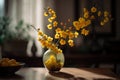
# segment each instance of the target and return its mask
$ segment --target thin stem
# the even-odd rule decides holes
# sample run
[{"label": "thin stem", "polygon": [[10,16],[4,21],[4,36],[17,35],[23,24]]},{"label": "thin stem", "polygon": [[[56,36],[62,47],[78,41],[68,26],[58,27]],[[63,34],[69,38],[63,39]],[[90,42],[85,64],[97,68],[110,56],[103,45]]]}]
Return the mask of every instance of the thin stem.
[{"label": "thin stem", "polygon": [[59,62],[60,62],[60,61],[57,56],[58,53],[55,53],[56,61]]},{"label": "thin stem", "polygon": [[58,46],[58,42],[61,40],[59,38],[56,43],[54,44]]},{"label": "thin stem", "polygon": [[32,26],[38,33],[38,29],[36,29],[33,25],[29,25]]}]

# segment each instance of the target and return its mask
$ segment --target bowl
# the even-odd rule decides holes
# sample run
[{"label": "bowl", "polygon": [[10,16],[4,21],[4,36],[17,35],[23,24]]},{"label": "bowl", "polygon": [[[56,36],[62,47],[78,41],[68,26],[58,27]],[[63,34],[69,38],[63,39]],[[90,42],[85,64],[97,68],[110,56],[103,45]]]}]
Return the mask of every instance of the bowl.
[{"label": "bowl", "polygon": [[15,66],[0,66],[0,75],[12,75],[16,73],[14,72],[16,72],[20,69],[26,64],[24,63],[20,63],[19,65]]}]

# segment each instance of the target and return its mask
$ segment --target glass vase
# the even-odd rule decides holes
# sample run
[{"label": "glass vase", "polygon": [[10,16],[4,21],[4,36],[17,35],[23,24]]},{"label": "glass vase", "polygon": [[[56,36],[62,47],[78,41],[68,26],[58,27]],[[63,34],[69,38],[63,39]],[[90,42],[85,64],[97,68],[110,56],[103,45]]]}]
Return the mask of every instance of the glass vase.
[{"label": "glass vase", "polygon": [[43,63],[45,67],[45,69],[46,67],[49,72],[55,71],[58,71],[63,67],[64,63],[64,57],[63,53],[57,53],[50,49],[49,49],[46,51],[45,52],[43,55]]}]

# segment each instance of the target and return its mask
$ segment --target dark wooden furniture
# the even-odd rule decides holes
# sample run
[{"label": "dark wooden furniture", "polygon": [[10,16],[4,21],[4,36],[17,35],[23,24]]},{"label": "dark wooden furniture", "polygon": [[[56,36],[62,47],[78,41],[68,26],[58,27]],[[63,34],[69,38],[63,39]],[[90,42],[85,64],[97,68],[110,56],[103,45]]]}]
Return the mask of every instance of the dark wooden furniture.
[{"label": "dark wooden furniture", "polygon": [[0,80],[120,80],[120,78],[117,77],[110,69],[100,68],[62,68],[60,72],[49,72],[44,68],[40,68],[40,67],[38,68],[23,68],[16,72],[15,75],[4,76],[0,76]]},{"label": "dark wooden furniture", "polygon": [[[117,53],[111,54],[78,54],[74,53],[71,55],[72,54],[68,54],[66,55],[65,53],[65,67],[70,67],[75,65],[79,65],[77,66],[80,67],[80,65],[84,65],[99,64],[120,64],[120,54],[115,54]],[[27,67],[43,67],[42,57],[34,57],[20,56],[16,56],[11,55],[7,56],[3,56],[6,57],[17,59],[16,60],[21,62],[25,62]]]},{"label": "dark wooden furniture", "polygon": [[[65,57],[65,63],[64,67],[85,67],[89,68],[92,67],[96,68],[100,68],[101,63],[102,64],[106,64],[114,66],[113,67],[113,71],[118,74],[120,74],[117,70],[118,66],[119,63],[120,65],[120,54],[115,54],[117,53],[111,54],[80,54],[74,53],[72,53],[76,55],[74,55],[66,54]],[[7,57],[12,58],[13,58],[20,62],[22,62],[26,63],[25,67],[43,67],[43,64],[42,57],[34,57],[20,56],[16,56],[10,55]]]}]

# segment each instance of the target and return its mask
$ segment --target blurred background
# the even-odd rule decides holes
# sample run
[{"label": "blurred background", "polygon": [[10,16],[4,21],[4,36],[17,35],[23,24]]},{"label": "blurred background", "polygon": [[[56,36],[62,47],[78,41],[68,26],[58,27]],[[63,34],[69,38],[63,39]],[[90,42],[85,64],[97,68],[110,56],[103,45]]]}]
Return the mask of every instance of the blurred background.
[{"label": "blurred background", "polygon": [[120,0],[0,0],[0,52],[2,56],[3,57],[7,57],[14,58],[20,61],[26,62],[26,66],[28,67],[37,66],[35,67],[42,66],[43,66],[42,61],[42,55],[45,51],[37,40],[37,32],[31,27],[28,25],[33,25],[37,28],[41,29],[45,32],[52,35],[54,33],[47,30],[46,25],[48,23],[47,19],[43,16],[44,8],[50,7],[56,11],[58,21],[66,22],[69,17],[72,20],[78,20],[79,17],[83,15],[80,14],[83,12],[83,8],[86,7],[88,8],[92,6],[96,6],[96,5],[104,10],[105,10],[109,11],[112,15],[112,21],[107,23],[104,27],[95,27],[95,37],[93,38],[91,34],[87,37],[84,37],[80,36],[75,42],[75,47],[70,48],[72,47],[67,46],[63,47],[63,52],[65,56],[66,60],[65,66],[84,67],[111,67],[115,70],[113,71],[119,72],[120,46],[120,18],[119,14],[120,14],[119,6]]}]

